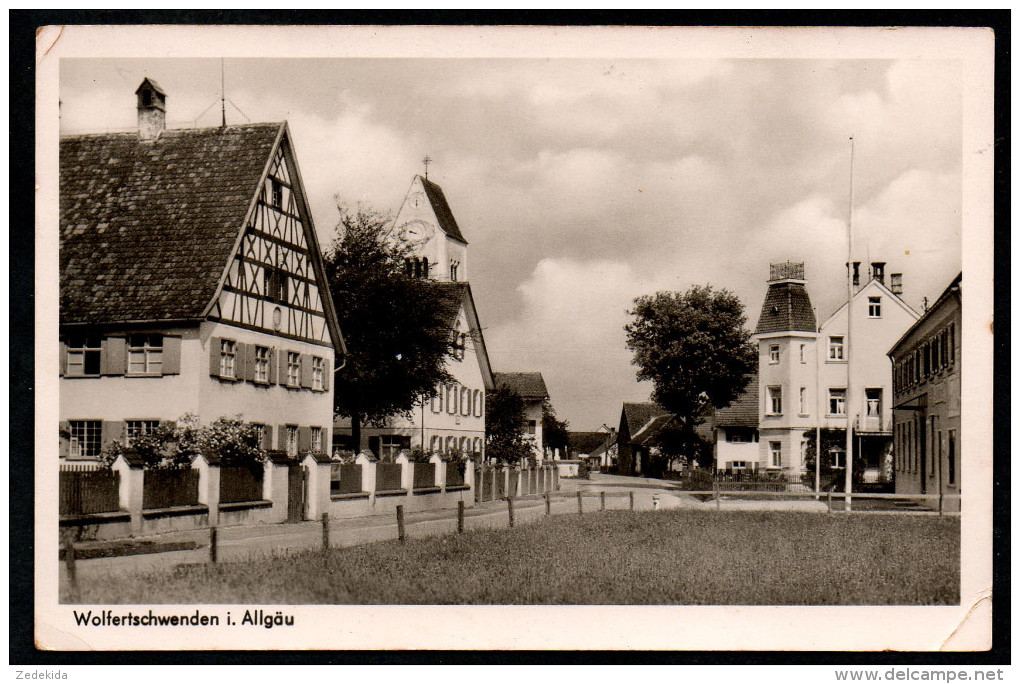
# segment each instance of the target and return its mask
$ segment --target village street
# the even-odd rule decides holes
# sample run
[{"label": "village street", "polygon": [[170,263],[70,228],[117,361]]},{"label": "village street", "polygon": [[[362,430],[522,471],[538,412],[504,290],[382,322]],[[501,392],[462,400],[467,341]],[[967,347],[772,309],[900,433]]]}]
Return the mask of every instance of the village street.
[{"label": "village street", "polygon": [[[634,493],[635,510],[652,510],[657,496],[659,509],[710,507],[710,505],[678,491],[667,481],[593,473],[590,480],[561,479],[561,492],[551,502],[550,512],[554,515],[577,515],[577,499],[572,495],[579,490],[585,493],[583,504],[585,513],[597,513],[601,504],[597,492],[606,491],[606,509],[629,509],[629,491]],[[318,547],[322,542],[322,524],[316,521],[287,524],[268,524],[222,527],[218,528],[218,562],[242,562],[253,557],[267,556],[275,553]],[[79,581],[85,583],[102,580],[114,573],[157,570],[181,564],[204,563],[209,561],[209,530],[197,529],[149,536],[144,539],[159,543],[176,542],[195,542],[197,549],[92,559],[78,559],[76,565]],[[397,538],[397,523],[393,514],[330,521],[330,544],[337,547],[351,546]],[[406,514],[406,533],[409,538],[455,534],[457,529],[456,508]],[[465,510],[465,530],[504,528],[509,523],[506,500],[482,502]],[[515,499],[515,525],[532,523],[545,516],[545,502],[541,497]],[[66,575],[66,566],[61,563],[62,582]]]}]

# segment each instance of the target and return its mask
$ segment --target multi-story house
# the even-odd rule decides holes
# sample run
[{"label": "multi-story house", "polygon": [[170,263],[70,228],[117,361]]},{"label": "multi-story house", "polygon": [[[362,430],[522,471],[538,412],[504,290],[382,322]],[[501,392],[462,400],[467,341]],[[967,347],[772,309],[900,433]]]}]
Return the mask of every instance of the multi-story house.
[{"label": "multi-story house", "polygon": [[60,383],[61,459],[95,459],[112,440],[124,441],[191,412],[203,422],[236,415],[263,426],[263,445],[293,454],[328,449],[333,402],[331,377],[344,356],[344,344],[324,277],[323,263],[286,122],[175,130],[165,129],[166,94],[152,79],[145,79],[137,90],[138,131],[65,137],[60,141]]},{"label": "multi-story house", "polygon": [[525,414],[525,436],[533,445],[536,459],[541,462],[545,455],[545,446],[542,421],[543,407],[550,397],[541,372],[496,372],[493,377],[497,388],[509,388],[523,399]]},{"label": "multi-story house", "polygon": [[[812,430],[844,431],[852,425],[854,450],[862,457],[870,477],[878,477],[892,450],[892,414],[891,409],[892,369],[885,351],[919,317],[901,298],[902,274],[892,274],[890,286],[885,285],[885,262],[872,262],[867,283],[860,284],[858,261],[853,264],[853,293],[849,307],[845,302],[818,327],[806,286],[803,263],[771,264],[769,286],[753,338],[759,345],[759,468],[783,471],[795,478],[803,475]],[[846,468],[845,447],[831,442],[822,455],[836,468]]]},{"label": "multi-story house", "polygon": [[941,295],[888,351],[893,365],[893,395],[895,492],[908,494],[961,494],[959,433],[961,425],[961,383],[962,277],[961,272]]},{"label": "multi-story house", "polygon": [[410,244],[413,254],[407,265],[410,273],[440,281],[446,290],[451,333],[457,342],[457,354],[446,364],[454,383],[437,388],[437,396],[418,405],[409,416],[390,416],[380,425],[362,425],[362,445],[350,445],[350,420],[339,416],[335,422],[335,445],[361,449],[366,447],[382,458],[395,457],[400,450],[419,448],[429,453],[454,452],[483,455],[485,443],[485,393],[495,386],[481,328],[468,279],[467,244],[440,186],[417,174],[389,230],[389,238]]}]

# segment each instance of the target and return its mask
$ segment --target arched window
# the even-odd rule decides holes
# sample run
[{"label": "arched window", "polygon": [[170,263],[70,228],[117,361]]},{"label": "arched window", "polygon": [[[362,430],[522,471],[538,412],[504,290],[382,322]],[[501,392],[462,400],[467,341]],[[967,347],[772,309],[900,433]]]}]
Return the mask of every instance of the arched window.
[{"label": "arched window", "polygon": [[460,393],[460,411],[462,416],[471,416],[471,391],[467,388],[461,388]]},{"label": "arched window", "polygon": [[473,400],[473,415],[476,417],[481,417],[483,409],[483,396],[481,390],[475,390]]}]

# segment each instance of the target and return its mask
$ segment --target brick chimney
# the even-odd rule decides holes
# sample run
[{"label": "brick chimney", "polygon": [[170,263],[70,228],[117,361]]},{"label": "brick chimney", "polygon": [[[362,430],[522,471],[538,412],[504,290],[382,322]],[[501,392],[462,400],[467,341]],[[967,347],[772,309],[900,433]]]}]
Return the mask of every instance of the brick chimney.
[{"label": "brick chimney", "polygon": [[139,136],[142,141],[155,141],[165,128],[166,94],[156,82],[146,77],[136,90],[137,102]]},{"label": "brick chimney", "polygon": [[871,262],[872,272],[872,278],[882,284],[885,285],[885,275],[884,270],[887,262]]}]

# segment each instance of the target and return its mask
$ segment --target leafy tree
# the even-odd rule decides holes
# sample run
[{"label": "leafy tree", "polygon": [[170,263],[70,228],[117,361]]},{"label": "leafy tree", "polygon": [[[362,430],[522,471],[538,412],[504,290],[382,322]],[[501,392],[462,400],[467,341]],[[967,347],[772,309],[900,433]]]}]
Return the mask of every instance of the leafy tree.
[{"label": "leafy tree", "polygon": [[628,314],[634,319],[625,326],[628,348],[634,353],[633,362],[638,368],[637,380],[650,380],[653,384],[652,399],[676,416],[675,425],[682,435],[671,439],[686,449],[698,450],[697,445],[703,442],[695,432],[695,428],[707,415],[711,407],[720,408],[729,405],[744,389],[757,363],[757,350],[750,340],[750,334],[744,327],[746,321],[741,300],[727,290],[715,291],[708,285],[691,287],[686,293],[662,292],[637,298]]},{"label": "leafy tree", "polygon": [[413,253],[411,246],[386,238],[385,229],[389,222],[385,216],[360,206],[355,211],[339,203],[340,217],[335,240],[325,256],[327,278],[348,351],[346,365],[335,374],[334,409],[337,415],[350,418],[354,448],[361,448],[361,426],[366,423],[378,423],[390,416],[400,414],[409,415],[418,404],[436,395],[436,385],[453,381],[444,364],[456,349],[450,326],[450,308],[446,286],[428,278],[414,276],[406,266]]},{"label": "leafy tree", "polygon": [[526,422],[524,402],[520,395],[508,387],[501,387],[487,393],[485,422],[486,434],[486,455],[501,464],[516,465],[534,454],[532,445],[525,436]]},{"label": "leafy tree", "polygon": [[542,421],[543,441],[545,446],[550,449],[560,449],[565,455],[569,447],[568,429],[569,425],[568,421],[557,419],[555,410],[551,404],[547,401],[543,403],[542,412]]}]

